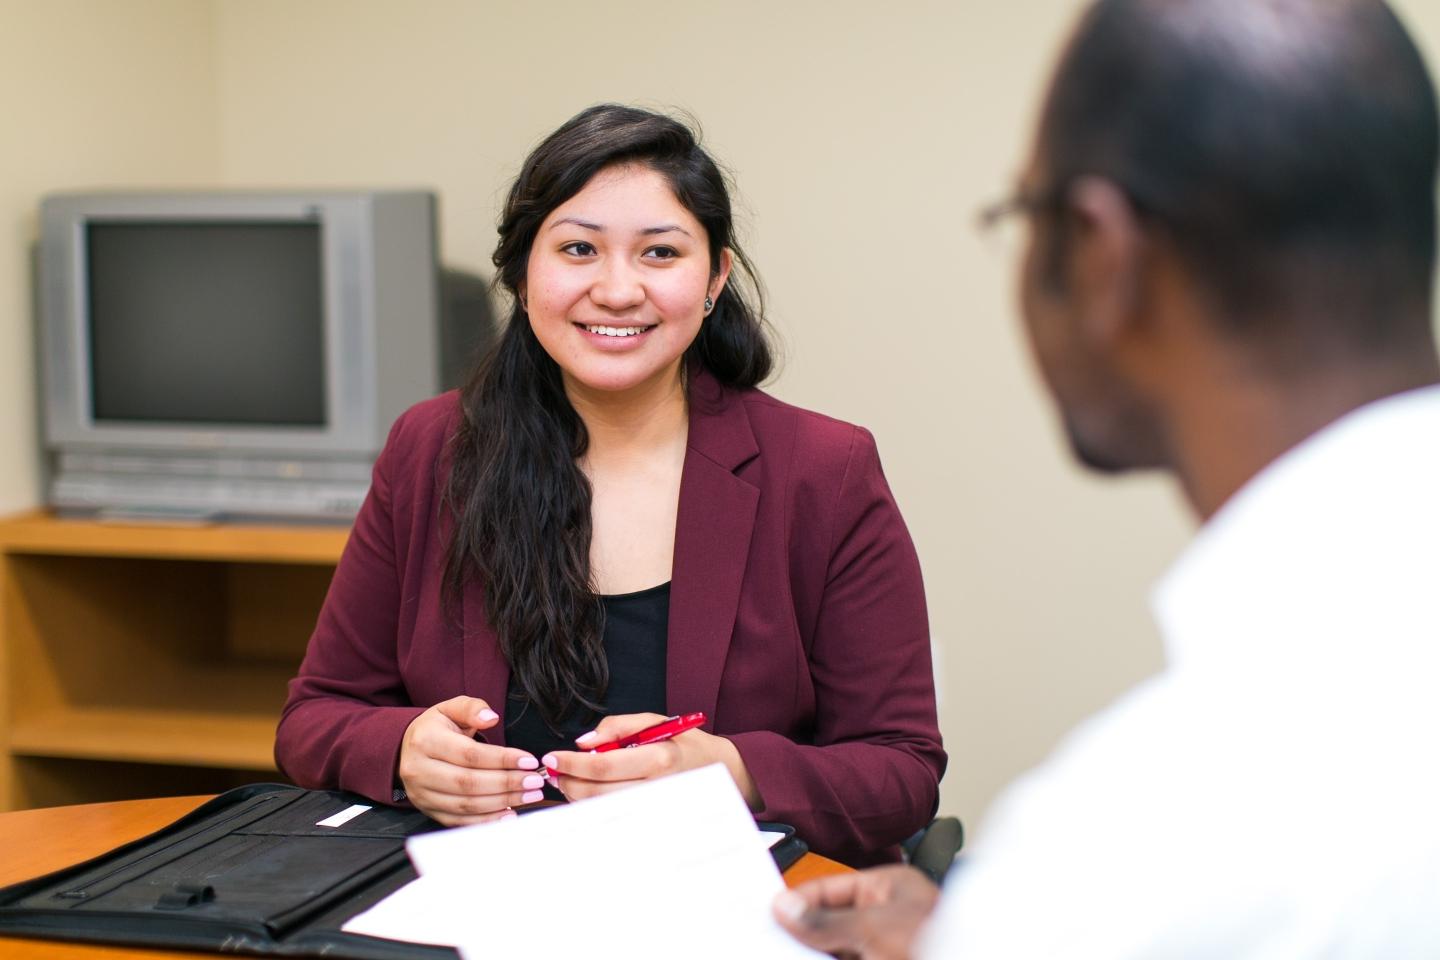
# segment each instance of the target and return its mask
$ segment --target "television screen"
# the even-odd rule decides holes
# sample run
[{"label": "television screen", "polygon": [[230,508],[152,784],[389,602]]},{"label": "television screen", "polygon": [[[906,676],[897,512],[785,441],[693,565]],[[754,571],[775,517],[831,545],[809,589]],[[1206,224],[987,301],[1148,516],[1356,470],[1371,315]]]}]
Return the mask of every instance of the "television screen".
[{"label": "television screen", "polygon": [[174,422],[322,427],[326,422],[322,236],[319,222],[172,222],[125,222],[91,221],[86,227],[92,414],[95,421]]}]

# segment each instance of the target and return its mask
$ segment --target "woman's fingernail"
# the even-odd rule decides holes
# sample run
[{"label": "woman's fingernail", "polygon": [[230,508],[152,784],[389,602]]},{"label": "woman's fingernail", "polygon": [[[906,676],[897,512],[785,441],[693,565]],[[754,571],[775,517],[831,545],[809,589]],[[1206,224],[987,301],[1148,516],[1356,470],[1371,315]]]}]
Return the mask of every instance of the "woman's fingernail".
[{"label": "woman's fingernail", "polygon": [[575,738],[575,742],[582,745],[594,739],[597,735],[597,731],[592,730]]},{"label": "woman's fingernail", "polygon": [[486,708],[479,713],[479,719],[483,722],[491,722],[496,720],[499,718],[496,712],[488,708]]},{"label": "woman's fingernail", "polygon": [[536,802],[544,798],[544,793],[540,790],[531,790],[522,794],[522,802],[527,803],[531,803]]},{"label": "woman's fingernail", "polygon": [[528,755],[524,755],[517,760],[517,768],[524,770],[531,770],[538,769],[540,763],[532,756]]},{"label": "woman's fingernail", "polygon": [[514,818],[517,816],[516,812],[512,809],[508,809],[500,818],[502,820],[506,820]]},{"label": "woman's fingernail", "polygon": [[526,790],[537,790],[544,786],[544,778],[538,775],[530,775],[523,778],[522,783],[522,788]]},{"label": "woman's fingernail", "polygon": [[548,768],[554,769],[556,767],[557,761],[553,753],[547,753],[543,757],[541,762]]}]

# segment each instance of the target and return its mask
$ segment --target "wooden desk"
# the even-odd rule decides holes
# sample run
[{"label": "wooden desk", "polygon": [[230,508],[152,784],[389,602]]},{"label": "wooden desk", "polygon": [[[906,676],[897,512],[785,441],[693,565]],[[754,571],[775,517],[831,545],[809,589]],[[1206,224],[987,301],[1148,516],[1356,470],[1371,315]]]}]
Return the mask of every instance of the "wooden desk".
[{"label": "wooden desk", "polygon": [[[188,813],[210,797],[194,796],[158,799],[123,801],[0,813],[0,886],[12,884],[89,858],[158,829]],[[216,954],[83,945],[0,937],[0,960],[178,960],[210,958]],[[848,867],[815,854],[807,854],[784,874],[789,886],[822,876],[850,871]]]}]

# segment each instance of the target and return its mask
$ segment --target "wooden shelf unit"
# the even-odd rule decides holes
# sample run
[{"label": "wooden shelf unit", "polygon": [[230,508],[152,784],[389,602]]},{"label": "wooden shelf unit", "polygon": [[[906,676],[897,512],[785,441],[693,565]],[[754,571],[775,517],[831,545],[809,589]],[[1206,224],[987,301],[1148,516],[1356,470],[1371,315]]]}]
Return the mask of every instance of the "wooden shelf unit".
[{"label": "wooden shelf unit", "polygon": [[349,531],[340,527],[124,525],[31,513],[0,520],[0,810],[190,792],[215,792],[239,782],[277,778],[271,755],[275,725],[289,678],[294,675]]}]

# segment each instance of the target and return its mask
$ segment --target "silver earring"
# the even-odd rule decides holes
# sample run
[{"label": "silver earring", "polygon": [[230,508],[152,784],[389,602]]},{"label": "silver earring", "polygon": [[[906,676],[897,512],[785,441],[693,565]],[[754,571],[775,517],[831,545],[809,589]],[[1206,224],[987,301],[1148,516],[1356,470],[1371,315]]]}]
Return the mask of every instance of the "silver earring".
[{"label": "silver earring", "polygon": [[704,302],[704,311],[707,316],[713,309],[714,307],[714,302],[711,298],[707,297]]}]

